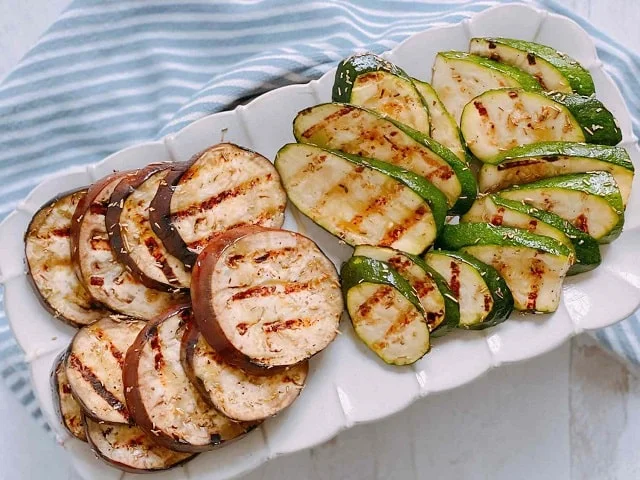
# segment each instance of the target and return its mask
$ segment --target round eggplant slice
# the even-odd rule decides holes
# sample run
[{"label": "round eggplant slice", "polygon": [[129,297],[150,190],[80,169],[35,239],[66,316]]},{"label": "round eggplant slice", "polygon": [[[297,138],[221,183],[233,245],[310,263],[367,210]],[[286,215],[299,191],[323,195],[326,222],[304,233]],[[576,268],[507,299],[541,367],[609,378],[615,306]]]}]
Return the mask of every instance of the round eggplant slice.
[{"label": "round eggplant slice", "polygon": [[113,466],[124,471],[134,473],[142,473],[168,469],[179,465],[193,458],[196,454],[173,451],[157,444],[154,439],[137,426],[105,424],[86,418],[86,436],[94,452],[100,459]]},{"label": "round eggplant slice", "polygon": [[130,413],[126,406],[122,379],[125,355],[146,323],[140,321],[117,318],[114,314],[80,330],[72,341],[66,361],[66,374],[73,394],[88,416],[98,421],[113,423],[132,423]]},{"label": "round eggplant slice", "polygon": [[87,441],[85,431],[85,426],[82,409],[80,405],[73,395],[66,374],[64,363],[68,354],[68,350],[57,357],[54,363],[51,375],[51,383],[54,407],[58,416],[66,430],[76,438],[82,441]]},{"label": "round eggplant slice", "polygon": [[268,376],[259,376],[248,374],[242,370],[227,363],[206,341],[193,322],[183,338],[182,352],[183,364],[189,377],[202,394],[217,410],[233,420],[240,421],[258,421],[274,415],[289,406],[298,397],[304,386],[308,372],[308,362],[304,361],[284,371]]},{"label": "round eggplant slice", "polygon": [[79,190],[53,199],[41,208],[33,217],[25,235],[25,252],[30,280],[44,307],[57,318],[75,327],[79,327],[93,323],[108,313],[99,303],[95,302],[87,290],[76,276],[72,262],[70,240],[72,217],[77,206],[85,195],[87,190]]},{"label": "round eggplant slice", "polygon": [[134,176],[123,179],[117,186],[111,196],[106,215],[106,221],[111,247],[117,259],[131,269],[131,273],[147,287],[162,290],[174,292],[178,289],[190,287],[190,274],[180,260],[169,254],[159,238],[152,230],[149,219],[150,204],[156,193],[160,184],[169,173],[170,163],[154,165],[140,171]]},{"label": "round eggplant slice", "polygon": [[216,237],[199,256],[194,269],[191,292],[195,317],[199,328],[208,343],[227,361],[252,374],[268,374],[270,369],[278,369],[297,364],[325,348],[336,336],[343,307],[339,279],[334,266],[311,240],[297,233],[253,226],[230,230]]},{"label": "round eggplant slice", "polygon": [[184,262],[187,267],[192,266],[197,255],[216,234],[236,226],[247,225],[258,225],[277,228],[283,225],[286,199],[277,171],[268,159],[252,151],[227,143],[214,146],[195,156],[185,170],[174,170],[164,180],[151,204],[150,215],[151,226],[170,253]]},{"label": "round eggplant slice", "polygon": [[148,320],[177,304],[184,302],[184,296],[150,289],[137,280],[127,268],[118,261],[109,244],[105,217],[111,195],[119,182],[136,174],[138,172],[118,172],[99,181],[90,188],[73,215],[71,233],[72,257],[77,274],[93,298],[110,308],[127,316]]},{"label": "round eggplant slice", "polygon": [[254,423],[241,423],[232,421],[209,406],[189,379],[182,365],[181,358],[181,344],[191,316],[189,306],[180,306],[151,322],[141,331],[132,347],[128,350],[125,361],[124,380],[126,401],[136,423],[159,444],[171,449],[184,452],[198,452],[208,450],[243,435],[254,427]]}]

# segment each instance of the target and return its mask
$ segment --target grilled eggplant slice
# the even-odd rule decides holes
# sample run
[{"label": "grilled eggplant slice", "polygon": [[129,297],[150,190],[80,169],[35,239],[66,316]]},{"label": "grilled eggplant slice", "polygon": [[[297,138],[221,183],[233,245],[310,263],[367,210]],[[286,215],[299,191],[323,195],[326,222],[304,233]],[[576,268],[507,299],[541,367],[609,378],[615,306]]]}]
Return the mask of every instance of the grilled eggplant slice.
[{"label": "grilled eggplant slice", "polygon": [[242,370],[227,363],[206,341],[192,321],[188,326],[183,338],[182,349],[182,360],[186,373],[205,399],[218,411],[235,421],[256,421],[263,420],[278,413],[293,403],[304,388],[308,372],[308,362],[304,361],[282,372],[267,376],[250,375]]},{"label": "grilled eggplant slice", "polygon": [[148,288],[175,292],[177,289],[188,288],[190,284],[190,274],[180,260],[168,253],[158,236],[154,233],[149,220],[150,204],[156,193],[160,184],[168,174],[171,164],[165,163],[150,166],[129,177],[124,178],[117,186],[112,193],[106,215],[106,223],[112,250],[119,261],[128,267],[133,275]]},{"label": "grilled eggplant slice", "polygon": [[341,268],[342,288],[350,318],[355,331],[359,338],[377,355],[386,363],[393,365],[408,365],[416,362],[430,350],[430,336],[426,316],[419,298],[411,284],[386,262],[359,256],[353,256]]},{"label": "grilled eggplant slice", "polygon": [[531,75],[538,80],[542,88],[548,91],[553,91],[565,93],[576,93],[587,96],[596,93],[591,74],[575,60],[567,55],[547,46],[536,43],[513,39],[491,37],[493,38],[471,38],[469,49],[471,54],[488,58],[517,68]]},{"label": "grilled eggplant slice", "polygon": [[422,97],[416,88],[411,78],[400,68],[378,56],[371,53],[354,55],[340,62],[337,68],[332,93],[332,100],[336,102],[348,103],[365,107],[405,124],[418,131],[428,135],[430,130],[429,111]]},{"label": "grilled eggplant slice", "polygon": [[297,233],[252,226],[230,230],[217,236],[199,256],[194,270],[191,293],[195,317],[199,328],[207,342],[228,362],[250,373],[264,375],[302,362],[326,347],[336,336],[343,307],[338,277],[334,266],[311,240]]},{"label": "grilled eggplant slice", "polygon": [[613,176],[607,172],[590,172],[586,173],[571,174],[545,179],[530,183],[516,186],[500,193],[502,197],[531,205],[540,209],[552,212],[567,220],[580,230],[590,235],[600,243],[609,243],[620,235],[624,222],[624,209],[620,192]]},{"label": "grilled eggplant slice", "polygon": [[222,143],[214,146],[195,156],[182,172],[182,167],[170,174],[161,182],[156,195],[152,202],[149,216],[152,228],[170,254],[183,261],[187,268],[192,268],[197,255],[216,234],[236,226],[251,225],[279,228],[283,224],[286,198],[277,173],[269,160],[257,153],[229,143]]},{"label": "grilled eggplant slice", "polygon": [[496,195],[489,195],[475,202],[471,210],[461,218],[462,222],[484,222],[499,225],[521,228],[530,232],[554,238],[572,249],[575,253],[575,262],[568,271],[568,275],[586,272],[595,268],[601,263],[601,256],[597,241],[587,234],[581,231],[569,222],[554,213],[539,209],[525,203],[507,199]]},{"label": "grilled eggplant slice", "polygon": [[634,167],[626,150],[620,147],[568,142],[541,142],[533,144],[516,147],[501,154],[496,165],[484,164],[480,170],[478,179],[480,190],[484,192],[495,192],[519,184],[528,183],[541,179],[572,173],[582,173],[594,171],[607,171],[613,175],[622,195],[623,204],[626,206],[631,190],[634,173]]},{"label": "grilled eggplant slice", "polygon": [[515,309],[520,310],[547,313],[555,311],[559,305],[562,283],[567,272],[573,261],[573,252],[565,245],[552,238],[531,233],[521,229],[495,226],[487,223],[463,223],[456,225],[446,225],[438,244],[445,250],[460,250],[495,268],[505,280],[513,295]]},{"label": "grilled eggplant slice", "polygon": [[109,312],[92,298],[84,286],[76,276],[71,258],[71,245],[70,240],[72,217],[77,206],[86,194],[84,189],[57,197],[46,204],[35,214],[28,227],[25,236],[25,252],[29,277],[36,293],[44,307],[57,318],[75,327],[91,324]]},{"label": "grilled eggplant slice", "polygon": [[459,304],[460,316],[459,328],[477,330],[483,329],[494,326],[506,320],[512,312],[514,303],[512,295],[505,281],[494,268],[465,253],[440,250],[429,251],[425,256],[425,260],[429,266],[439,273],[445,280]]},{"label": "grilled eggplant slice", "polygon": [[67,431],[76,438],[82,441],[87,441],[85,431],[85,427],[82,409],[80,405],[73,395],[66,375],[65,362],[68,355],[68,350],[66,350],[55,359],[51,375],[51,383],[54,407],[61,422]]},{"label": "grilled eggplant slice", "polygon": [[452,115],[448,112],[435,91],[429,83],[418,80],[414,78],[413,81],[416,88],[423,98],[429,110],[430,120],[430,129],[429,136],[442,145],[447,148],[459,158],[468,163],[469,159],[462,138],[457,122]]},{"label": "grilled eggplant slice", "polygon": [[417,295],[423,308],[424,314],[432,336],[442,336],[458,326],[460,314],[457,301],[446,282],[439,273],[430,268],[422,259],[390,248],[384,248],[366,245],[356,247],[353,255],[370,258],[384,262],[388,264],[410,283]]},{"label": "grilled eggplant slice", "polygon": [[438,189],[425,179],[415,174],[383,162],[326,150],[307,144],[287,144],[277,153],[275,164],[290,199],[297,208],[319,225],[351,245],[369,244],[395,247],[404,251],[419,253],[431,245],[444,224],[447,208],[446,198]]},{"label": "grilled eggplant slice", "polygon": [[150,289],[137,280],[126,267],[117,260],[109,244],[105,217],[112,192],[123,179],[136,175],[137,172],[118,172],[92,185],[86,195],[78,205],[72,218],[71,237],[72,256],[77,275],[82,281],[92,297],[116,312],[129,316],[148,320],[174,305],[184,300],[183,296]]},{"label": "grilled eggplant slice", "polygon": [[154,439],[137,426],[133,425],[111,425],[98,422],[86,417],[86,436],[96,456],[107,463],[121,470],[132,473],[146,473],[169,469],[179,465],[193,458],[195,454],[178,452],[170,450],[157,444]]},{"label": "grilled eggplant slice", "polygon": [[100,320],[79,330],[72,341],[65,364],[66,375],[73,394],[87,415],[97,421],[126,424],[132,423],[131,415],[126,405],[122,378],[125,354],[145,324],[141,321],[119,318],[115,315]]},{"label": "grilled eggplant slice", "polygon": [[489,90],[471,101],[464,107],[461,119],[461,131],[470,150],[483,163],[498,163],[500,156],[503,152],[519,145],[526,145],[543,141],[558,141],[585,142],[585,137],[578,121],[567,108],[544,95],[517,89]]},{"label": "grilled eggplant slice", "polygon": [[294,121],[294,135],[299,142],[312,144],[322,148],[339,150],[346,153],[380,160],[413,172],[426,178],[445,194],[452,213],[462,213],[468,209],[475,198],[477,191],[475,177],[465,162],[461,160],[449,150],[430,138],[407,126],[363,108],[339,103],[327,103],[308,108],[299,112]]},{"label": "grilled eggplant slice", "polygon": [[505,88],[520,88],[531,91],[540,91],[541,88],[535,78],[518,69],[478,56],[456,51],[449,51],[437,53],[434,64],[431,84],[448,111],[452,114],[455,120],[459,123],[463,109],[472,99],[489,90]]},{"label": "grilled eggplant slice", "polygon": [[243,435],[256,425],[251,423],[240,423],[232,421],[209,406],[187,377],[181,362],[181,345],[188,323],[192,321],[189,306],[183,305],[165,313],[146,325],[126,354],[123,378],[126,402],[136,424],[158,444],[170,449],[182,452],[198,452],[208,450]]}]

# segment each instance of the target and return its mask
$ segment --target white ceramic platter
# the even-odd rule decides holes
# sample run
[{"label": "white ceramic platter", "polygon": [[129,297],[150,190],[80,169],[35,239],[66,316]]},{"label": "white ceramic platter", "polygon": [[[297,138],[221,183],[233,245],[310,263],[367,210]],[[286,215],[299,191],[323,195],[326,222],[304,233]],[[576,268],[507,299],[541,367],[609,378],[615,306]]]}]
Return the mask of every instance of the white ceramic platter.
[{"label": "white ceramic platter", "polygon": [[[566,280],[560,307],[553,315],[515,315],[509,321],[483,332],[460,331],[434,341],[433,351],[410,368],[386,367],[354,337],[349,321],[343,318],[342,333],[332,345],[313,359],[309,383],[298,401],[284,413],[268,421],[245,439],[217,451],[204,453],[185,466],[169,472],[154,474],[154,478],[226,479],[250,471],[270,459],[322,443],[355,424],[380,419],[407,407],[421,397],[465,384],[502,363],[524,360],[551,350],[578,332],[608,326],[630,315],[640,303],[640,184],[636,175],[623,234],[614,244],[603,247],[603,263],[598,269]],[[39,304],[25,277],[23,235],[31,217],[43,203],[61,192],[89,184],[112,171],[139,167],[151,162],[169,160],[180,161],[221,140],[234,142],[259,152],[272,159],[283,144],[293,141],[291,122],[299,110],[329,100],[334,73],[333,69],[317,81],[280,88],[265,94],[245,106],[203,118],[171,137],[125,149],[88,168],[70,170],[41,183],[0,226],[0,270],[6,297],[6,309],[13,331],[29,362],[35,391],[48,421],[57,432],[81,477],[107,479],[134,478],[96,460],[86,445],[66,435],[55,418],[48,378],[53,359],[69,342],[74,330],[51,317]],[[458,25],[431,29],[411,37],[384,56],[418,78],[429,79],[435,53],[444,50],[466,50],[471,36],[505,36],[537,41],[554,47],[575,57],[593,74],[599,99],[616,115],[624,135],[624,144],[636,165],[640,165],[640,151],[632,133],[630,116],[616,86],[603,70],[590,37],[574,21],[520,4],[491,8]],[[289,207],[285,227],[312,237],[337,265],[349,257],[351,250]]]}]

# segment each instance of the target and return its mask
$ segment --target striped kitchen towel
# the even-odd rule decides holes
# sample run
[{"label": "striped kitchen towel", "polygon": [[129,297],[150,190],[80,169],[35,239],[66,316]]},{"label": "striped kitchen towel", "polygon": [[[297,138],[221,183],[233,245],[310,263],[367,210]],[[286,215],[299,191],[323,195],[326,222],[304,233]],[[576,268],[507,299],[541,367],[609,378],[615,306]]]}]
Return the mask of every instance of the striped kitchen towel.
[{"label": "striped kitchen towel", "polygon": [[[456,23],[499,2],[468,0],[429,3],[401,0],[334,0],[293,2],[289,0],[145,0],[120,0],[116,1],[76,0],[0,85],[0,221],[45,177],[68,166],[93,163],[126,146],[175,132],[201,116],[233,107],[237,103],[268,90],[292,83],[301,83],[317,78],[358,47],[377,52],[387,50],[409,35],[436,25]],[[576,19],[595,39],[600,57],[625,96],[633,116],[636,135],[640,136],[640,104],[631,89],[640,75],[640,58],[552,0],[542,0],[539,5]],[[36,417],[41,417],[29,384],[27,369],[20,350],[13,339],[4,314],[0,313],[0,374]],[[640,363],[640,322],[635,316],[617,325],[594,334],[605,346],[636,363]]]}]

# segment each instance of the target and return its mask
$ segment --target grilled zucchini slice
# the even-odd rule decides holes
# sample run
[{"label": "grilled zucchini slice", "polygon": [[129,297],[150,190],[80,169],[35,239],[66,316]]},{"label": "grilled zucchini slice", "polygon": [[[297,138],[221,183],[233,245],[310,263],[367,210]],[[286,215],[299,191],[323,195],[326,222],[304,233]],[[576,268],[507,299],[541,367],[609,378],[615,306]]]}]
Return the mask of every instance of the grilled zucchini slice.
[{"label": "grilled zucchini slice", "polygon": [[121,470],[132,473],[143,473],[169,469],[179,465],[196,456],[191,453],[182,453],[170,450],[157,444],[152,436],[147,434],[137,426],[105,424],[86,418],[86,434],[92,449],[98,458]]},{"label": "grilled zucchini slice", "polygon": [[440,250],[434,250],[427,253],[424,258],[427,264],[444,278],[453,294],[458,301],[460,313],[460,321],[458,327],[464,329],[479,330],[494,326],[506,320],[512,312],[514,303],[512,295],[505,281],[494,268],[465,253]]},{"label": "grilled zucchini slice", "polygon": [[495,268],[504,279],[512,293],[514,300],[514,306],[516,310],[546,313],[555,311],[559,305],[562,283],[569,268],[573,262],[573,252],[565,245],[552,238],[531,233],[521,229],[497,226],[485,223],[462,223],[457,225],[446,225],[438,242],[443,249],[452,250],[460,250]]},{"label": "grilled zucchini slice", "polygon": [[542,91],[536,79],[521,70],[478,56],[456,51],[439,52],[434,62],[431,84],[444,105],[458,123],[459,123],[463,109],[472,99],[489,90],[505,88],[519,88],[532,91]]},{"label": "grilled zucchini slice", "polygon": [[173,305],[186,301],[183,295],[164,292],[148,288],[133,276],[124,265],[118,261],[109,243],[105,216],[109,205],[111,195],[120,181],[127,177],[134,175],[138,172],[118,172],[97,182],[90,187],[86,195],[78,205],[73,215],[71,229],[71,251],[76,273],[91,296],[97,301],[115,311],[131,317],[149,320]]},{"label": "grilled zucchini slice", "polygon": [[513,201],[496,195],[489,195],[475,202],[474,206],[461,220],[465,222],[486,222],[495,225],[501,225],[524,229],[530,232],[554,238],[572,249],[575,253],[575,262],[568,271],[568,276],[594,269],[601,263],[601,256],[597,241],[587,234],[579,230],[568,221],[553,213],[542,210],[522,202]]},{"label": "grilled zucchini slice", "polygon": [[552,212],[567,220],[580,230],[590,235],[600,243],[609,243],[620,235],[624,222],[624,210],[621,195],[613,176],[607,172],[591,172],[587,173],[570,174],[545,179],[522,185],[515,186],[508,190],[500,192],[500,196]]},{"label": "grilled zucchini slice", "polygon": [[411,78],[400,68],[378,56],[371,53],[366,53],[352,56],[340,62],[337,68],[332,93],[332,101],[337,102],[348,103],[365,107],[403,123],[418,131],[428,135],[430,130],[429,111],[422,97],[418,92]]},{"label": "grilled zucchini slice", "polygon": [[71,343],[65,365],[66,375],[74,396],[80,404],[87,416],[101,422],[129,424],[133,422],[126,404],[122,379],[125,354],[144,326],[144,322],[113,316],[104,318],[78,331]]},{"label": "grilled zucchini slice", "polygon": [[207,343],[194,322],[189,322],[182,343],[182,353],[183,365],[187,374],[204,398],[218,411],[235,421],[258,421],[274,415],[291,405],[299,395],[304,387],[308,372],[308,361],[303,361],[282,372],[267,376],[252,375],[228,363]]},{"label": "grilled zucchini slice", "polygon": [[353,255],[370,258],[387,263],[409,282],[418,296],[426,318],[430,333],[435,337],[444,335],[458,326],[460,314],[456,298],[445,281],[440,274],[429,267],[421,258],[392,249],[366,245],[356,247]]},{"label": "grilled zucchini slice", "polygon": [[75,273],[71,255],[71,236],[72,217],[76,208],[86,194],[86,189],[58,196],[40,208],[31,221],[25,234],[25,253],[28,275],[34,290],[44,307],[55,317],[74,327],[81,327],[92,323],[110,313],[93,299]]},{"label": "grilled zucchini slice", "polygon": [[57,357],[54,363],[50,378],[53,397],[54,408],[59,419],[67,431],[76,438],[86,442],[85,426],[82,409],[80,405],[73,395],[66,374],[65,364],[68,352],[68,348]]},{"label": "grilled zucchini slice", "polygon": [[461,118],[461,131],[468,147],[475,156],[484,163],[498,163],[503,152],[519,145],[526,145],[543,141],[559,141],[584,142],[585,137],[578,121],[567,108],[542,94],[515,89],[501,89],[488,91],[476,97],[465,106]]},{"label": "grilled zucchini slice", "polygon": [[507,38],[492,37],[490,38],[471,38],[469,49],[471,54],[488,58],[517,68],[531,75],[536,78],[544,90],[566,93],[574,92],[588,97],[596,92],[592,77],[587,70],[571,57],[550,47],[532,42]]},{"label": "grilled zucchini slice", "polygon": [[319,225],[351,245],[369,244],[393,247],[408,252],[419,253],[430,246],[444,223],[447,209],[446,199],[436,187],[420,176],[386,163],[372,159],[366,159],[305,144],[289,144],[282,147],[276,156],[275,164],[291,202],[302,212]]},{"label": "grilled zucchini slice", "polygon": [[517,184],[529,183],[541,179],[572,173],[583,173],[593,171],[607,171],[613,175],[619,188],[625,207],[630,196],[634,172],[634,167],[626,150],[620,147],[568,142],[542,142],[529,145],[519,146],[505,152],[499,156],[497,165],[484,164],[480,169],[478,180],[481,192],[495,192]]},{"label": "grilled zucchini slice", "polygon": [[234,422],[210,407],[190,381],[181,363],[181,344],[189,322],[193,321],[189,307],[184,305],[168,311],[145,325],[126,354],[123,378],[126,402],[136,424],[159,445],[180,452],[198,452],[208,450],[240,437],[255,427],[254,423]]},{"label": "grilled zucchini slice", "polygon": [[193,157],[186,167],[180,166],[161,183],[151,205],[149,216],[153,231],[159,237],[169,253],[183,261],[188,270],[193,266],[196,256],[217,233],[242,225],[258,225],[277,228],[283,225],[286,196],[272,163],[260,154],[229,143],[222,143],[211,147]]},{"label": "grilled zucchini slice", "polygon": [[365,257],[353,256],[341,268],[342,288],[350,318],[356,334],[369,348],[385,362],[392,365],[408,365],[414,363],[430,350],[430,335],[425,313],[416,292],[408,281],[387,263]]},{"label": "grilled zucchini slice", "polygon": [[407,126],[361,107],[336,103],[327,103],[308,108],[299,112],[294,121],[294,135],[299,142],[312,144],[323,148],[339,150],[346,153],[380,160],[403,168],[426,178],[445,194],[452,213],[462,213],[468,209],[476,196],[477,188],[475,177],[467,165],[449,150],[430,138]]},{"label": "grilled zucchini slice", "polygon": [[430,120],[430,129],[429,136],[455,154],[460,159],[468,163],[469,159],[466,149],[463,143],[461,134],[456,121],[450,113],[446,109],[433,88],[429,83],[418,80],[414,78],[413,81],[416,88],[423,98],[429,110]]},{"label": "grilled zucchini slice", "polygon": [[338,275],[333,264],[310,239],[294,232],[252,226],[230,230],[217,236],[200,255],[194,269],[191,293],[195,317],[199,329],[209,344],[228,362],[254,374],[271,374],[302,362],[325,348],[336,336],[343,307]]},{"label": "grilled zucchini slice", "polygon": [[143,169],[135,175],[124,179],[118,184],[111,196],[105,219],[112,250],[120,262],[128,267],[133,275],[147,287],[160,290],[171,291],[188,288],[190,284],[190,273],[181,261],[169,253],[151,227],[149,219],[150,204],[157,192],[159,186],[165,179],[172,164],[165,163]]}]

